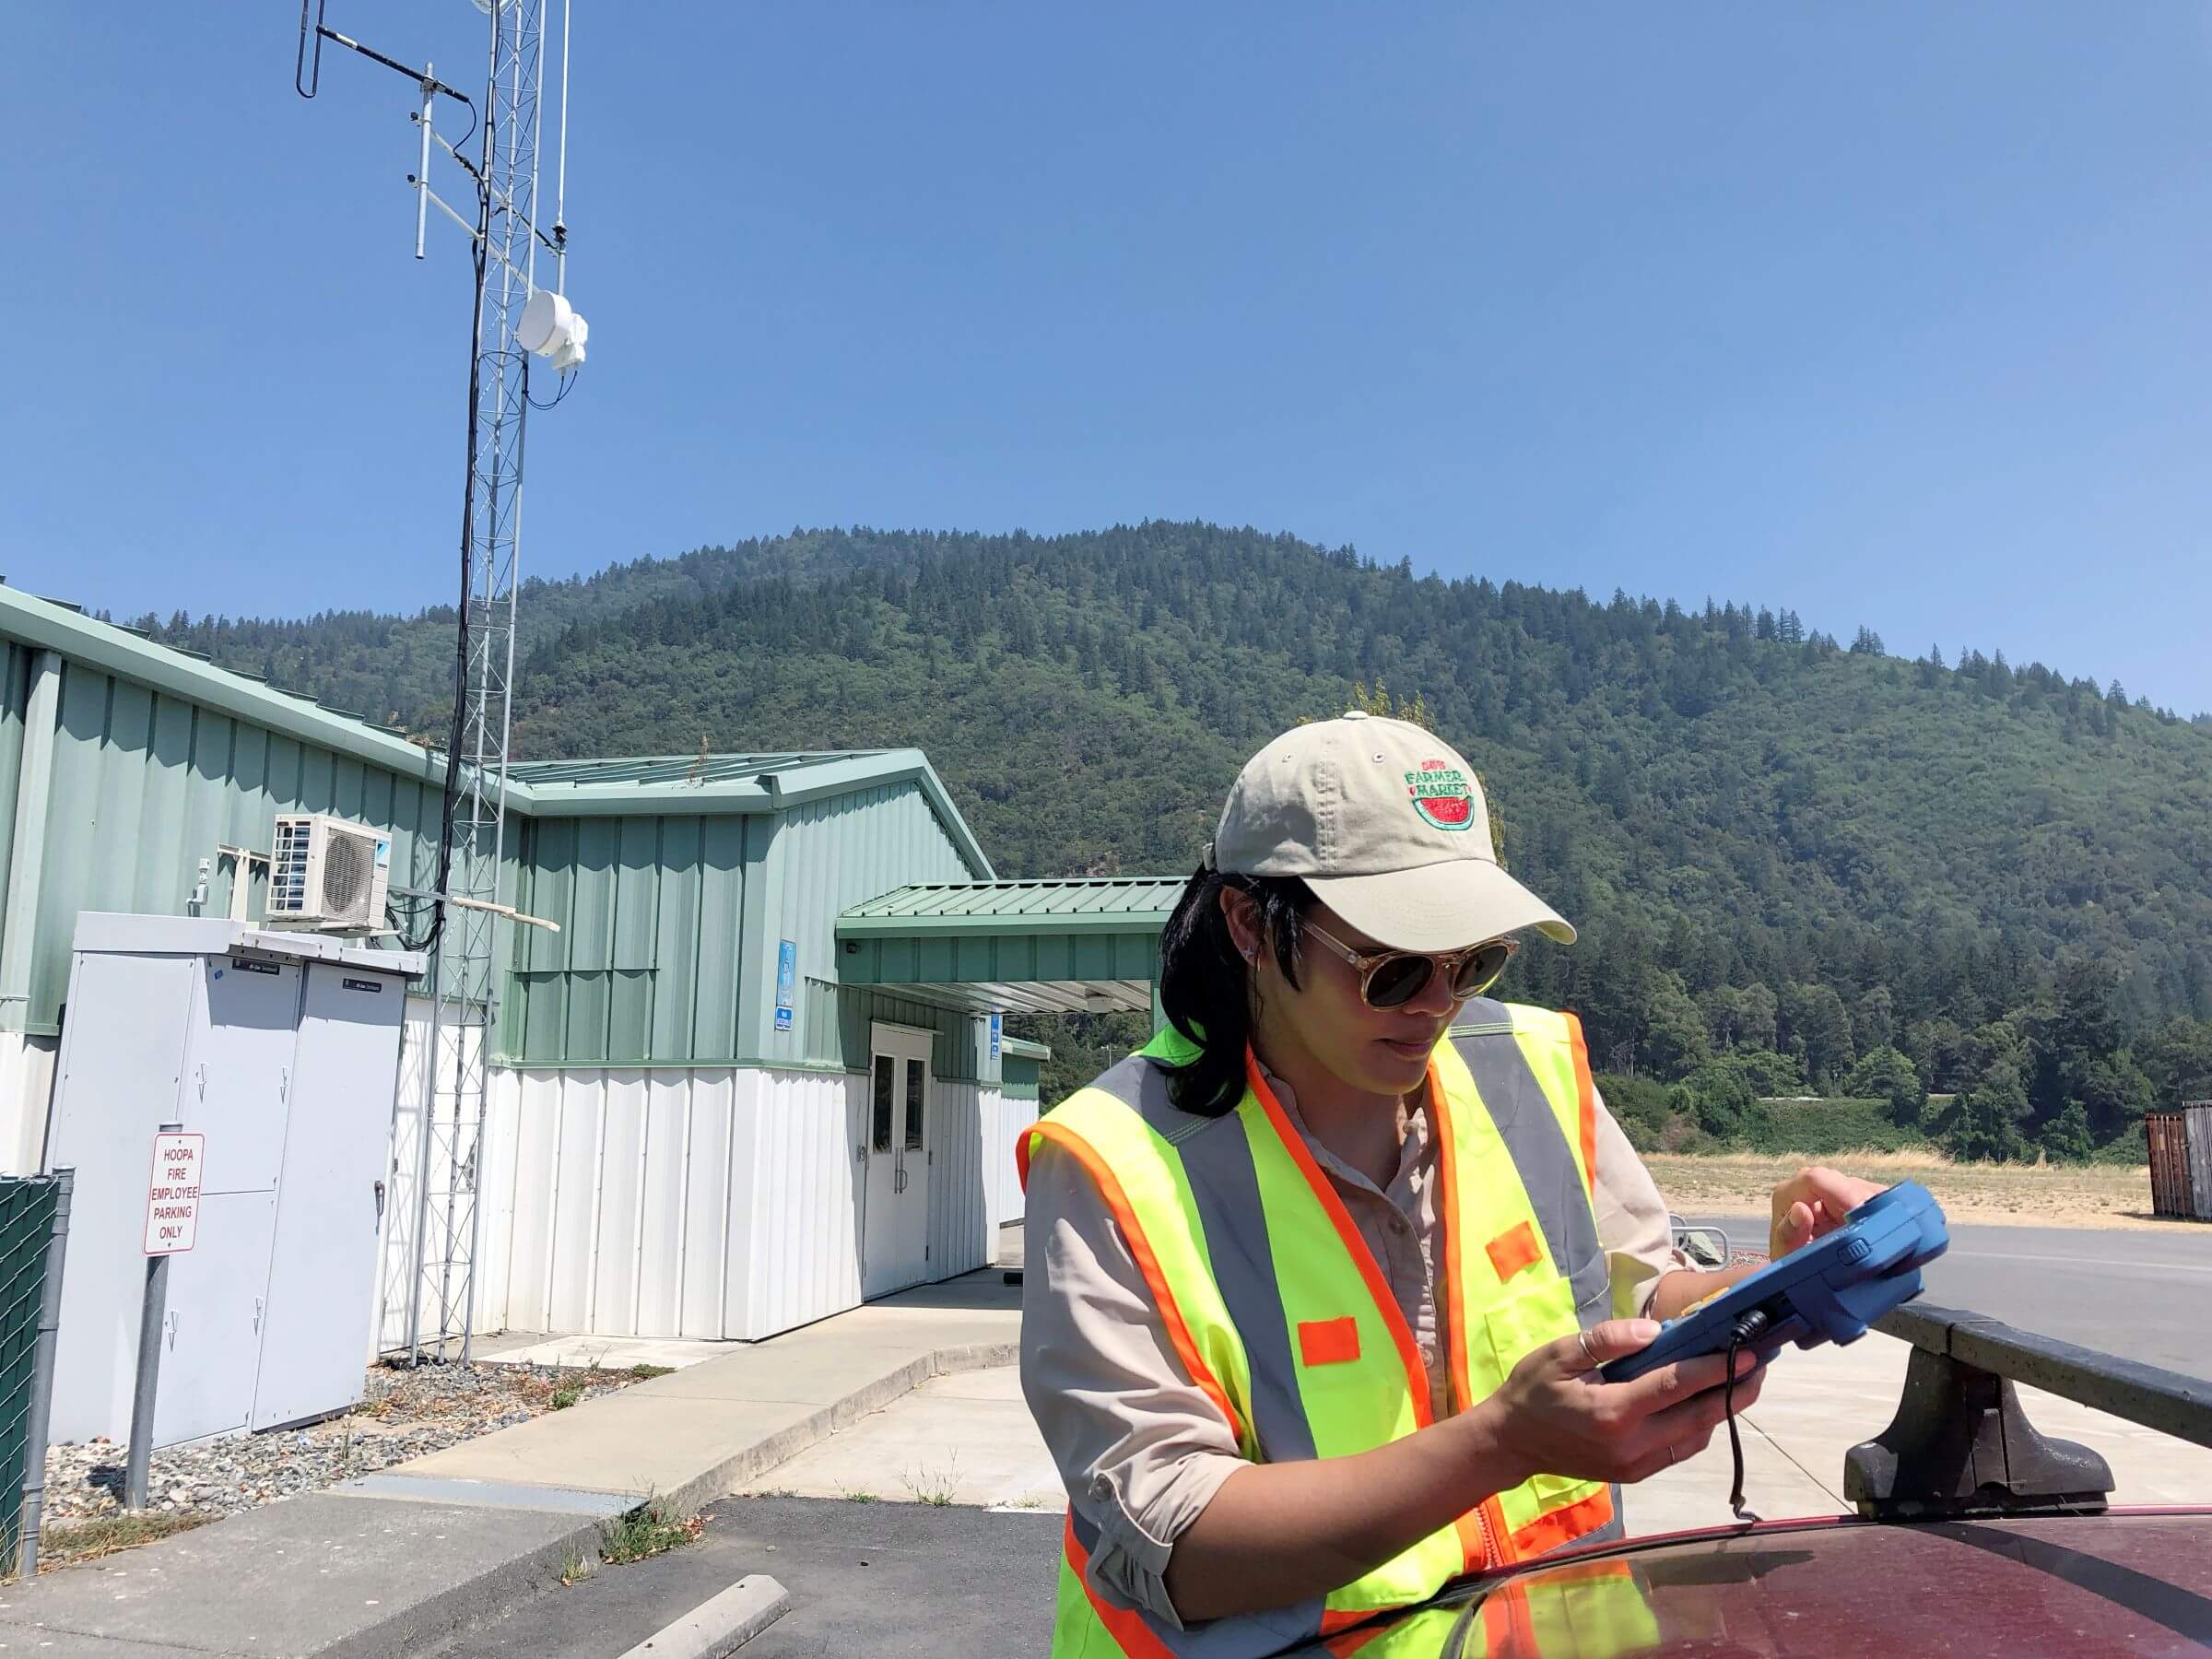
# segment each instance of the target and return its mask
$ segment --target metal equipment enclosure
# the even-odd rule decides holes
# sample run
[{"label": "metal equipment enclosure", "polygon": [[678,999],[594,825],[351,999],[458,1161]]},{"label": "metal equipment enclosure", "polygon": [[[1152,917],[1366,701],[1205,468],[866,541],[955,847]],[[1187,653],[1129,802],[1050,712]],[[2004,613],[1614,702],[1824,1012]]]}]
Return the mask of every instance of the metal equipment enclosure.
[{"label": "metal equipment enclosure", "polygon": [[385,1184],[386,1153],[407,982],[423,959],[309,935],[256,931],[226,920],[88,913],[79,919],[65,1029],[46,1139],[50,1168],[76,1171],[51,1432],[62,1441],[127,1433],[145,1265],[143,1244],[151,1147],[159,1125],[172,1121],[205,1135],[197,1244],[172,1261],[154,1443],[159,1446],[238,1430],[271,1428],[341,1411],[360,1400]]},{"label": "metal equipment enclosure", "polygon": [[2200,1101],[2184,1104],[2178,1111],[2148,1112],[2146,1123],[2154,1214],[2159,1217],[2212,1221],[2212,1102]]}]

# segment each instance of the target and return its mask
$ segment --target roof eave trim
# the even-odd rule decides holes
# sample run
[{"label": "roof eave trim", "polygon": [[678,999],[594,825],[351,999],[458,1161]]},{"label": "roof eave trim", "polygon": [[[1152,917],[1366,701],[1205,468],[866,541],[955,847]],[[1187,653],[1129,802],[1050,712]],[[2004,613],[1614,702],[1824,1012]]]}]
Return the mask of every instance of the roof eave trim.
[{"label": "roof eave trim", "polygon": [[403,776],[443,784],[444,757],[363,724],[334,715],[307,701],[255,684],[213,665],[135,638],[110,625],[12,588],[0,586],[0,631],[36,648],[52,650],[93,667],[263,727],[381,766]]},{"label": "roof eave trim", "polygon": [[834,925],[838,939],[917,938],[982,933],[1013,936],[1108,933],[1155,937],[1165,928],[1171,911],[1073,912],[1003,915],[983,913],[971,915],[840,916]]}]

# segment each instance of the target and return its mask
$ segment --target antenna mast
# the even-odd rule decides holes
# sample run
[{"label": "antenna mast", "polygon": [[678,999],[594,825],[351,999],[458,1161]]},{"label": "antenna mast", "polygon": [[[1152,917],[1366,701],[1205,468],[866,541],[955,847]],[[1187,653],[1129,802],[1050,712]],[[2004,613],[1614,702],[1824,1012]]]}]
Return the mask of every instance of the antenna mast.
[{"label": "antenna mast", "polygon": [[[494,999],[508,771],[527,410],[559,403],[582,359],[589,329],[565,300],[566,228],[558,206],[549,234],[536,225],[546,0],[474,0],[488,19],[488,70],[481,112],[462,93],[324,26],[324,0],[302,0],[296,88],[306,98],[317,96],[323,42],[332,41],[417,81],[419,163],[408,182],[417,194],[416,257],[422,258],[429,209],[434,204],[469,235],[475,272],[454,696],[431,924],[420,946],[430,948],[433,1011],[425,1073],[405,1284],[385,1286],[386,1307],[404,1300],[407,1313],[403,1347],[411,1360],[469,1359],[481,1230],[479,1182]],[[475,213],[460,214],[430,187],[434,145],[471,179]],[[474,161],[433,129],[440,97],[470,108],[480,151]],[[565,197],[568,2],[562,0],[558,203]],[[555,397],[536,405],[530,390],[531,356],[544,357],[561,378]],[[554,257],[555,283],[543,290],[535,282],[539,245]]]}]

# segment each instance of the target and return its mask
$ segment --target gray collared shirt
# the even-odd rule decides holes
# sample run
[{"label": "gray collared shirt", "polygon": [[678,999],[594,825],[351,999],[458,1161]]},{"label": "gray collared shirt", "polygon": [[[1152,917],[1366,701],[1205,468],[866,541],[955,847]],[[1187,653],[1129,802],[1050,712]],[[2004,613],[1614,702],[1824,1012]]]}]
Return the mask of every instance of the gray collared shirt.
[{"label": "gray collared shirt", "polygon": [[[1028,1180],[1021,1377],[1025,1395],[1075,1508],[1100,1532],[1088,1572],[1101,1594],[1180,1625],[1163,1580],[1173,1544],[1243,1461],[1230,1425],[1193,1380],[1163,1332],[1140,1269],[1098,1190],[1074,1158],[1047,1141],[1034,1155]],[[1441,1223],[1435,1191],[1439,1173],[1427,1110],[1404,1111],[1400,1164],[1383,1188],[1332,1154],[1307,1132],[1289,1087],[1267,1074],[1279,1102],[1335,1188],[1396,1298],[1426,1365],[1435,1417],[1452,1414],[1445,1312],[1439,1290]],[[1662,1274],[1690,1264],[1672,1249],[1665,1202],[1601,1099],[1597,1103],[1593,1191],[1599,1241],[1610,1263],[1615,1316],[1643,1314]]]}]

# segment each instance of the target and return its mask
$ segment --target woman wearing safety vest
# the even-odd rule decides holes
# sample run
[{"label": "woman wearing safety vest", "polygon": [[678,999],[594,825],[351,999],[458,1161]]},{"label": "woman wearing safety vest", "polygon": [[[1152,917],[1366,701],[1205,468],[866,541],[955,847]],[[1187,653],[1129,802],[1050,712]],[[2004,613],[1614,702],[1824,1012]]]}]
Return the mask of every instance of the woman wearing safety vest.
[{"label": "woman wearing safety vest", "polygon": [[[1748,1271],[1694,1272],[1672,1251],[1664,1201],[1597,1096],[1574,1017],[1485,998],[1527,928],[1569,943],[1573,930],[1495,861],[1482,787],[1468,762],[1418,725],[1354,713],[1287,732],[1247,762],[1161,939],[1161,1033],[1047,1115],[1017,1147],[1028,1194],[1022,1385],[1071,1498],[1053,1654],[1266,1656],[1325,1640],[1335,1652],[1396,1653],[1384,1615],[1431,1597],[1450,1578],[1621,1535],[1617,1490],[1700,1452],[1723,1418],[1724,1360],[1714,1356],[1607,1385],[1594,1369],[1653,1339],[1657,1325]],[[1653,1635],[1630,1578],[1619,1568],[1620,1598],[1558,1612],[1558,1642],[1523,1598],[1517,1651],[1629,1652]],[[1774,1189],[1771,1247],[1778,1255],[1830,1230],[1875,1186],[1811,1169]],[[1760,1379],[1743,1356],[1736,1409],[1757,1398]]]}]

